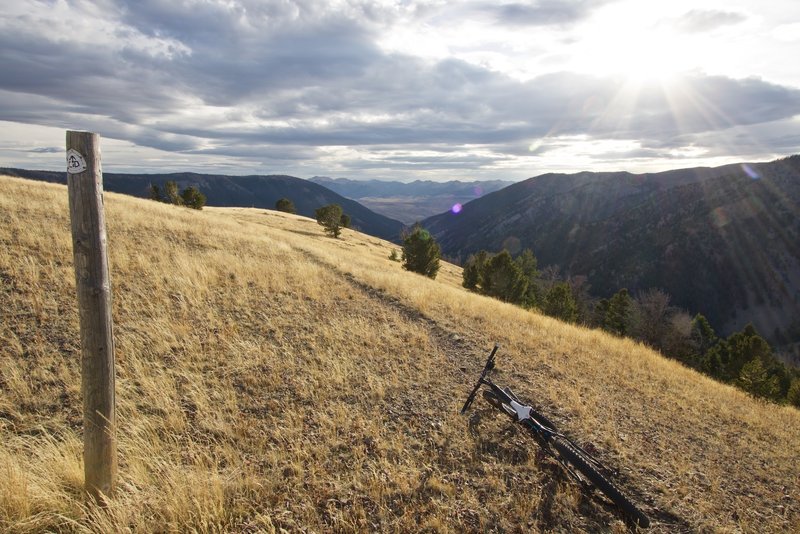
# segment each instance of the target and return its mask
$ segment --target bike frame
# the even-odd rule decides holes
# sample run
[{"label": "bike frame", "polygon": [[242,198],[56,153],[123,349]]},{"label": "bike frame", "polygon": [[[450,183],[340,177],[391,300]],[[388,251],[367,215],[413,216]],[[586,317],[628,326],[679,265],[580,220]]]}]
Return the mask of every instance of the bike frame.
[{"label": "bike frame", "polygon": [[477,382],[468,397],[461,411],[462,415],[467,411],[481,386],[486,386],[492,393],[493,399],[487,398],[488,402],[516,419],[516,421],[530,431],[543,450],[555,458],[571,476],[587,488],[594,488],[599,484],[601,491],[625,511],[628,517],[639,525],[645,527],[649,526],[649,519],[602,474],[608,470],[589,453],[558,431],[550,421],[531,407],[520,402],[510,389],[503,389],[486,376],[495,366],[495,355],[499,347],[495,345],[489,356]]},{"label": "bike frame", "polygon": [[531,416],[533,409],[531,406],[520,403],[501,388],[489,379],[485,377],[485,373],[490,370],[485,368],[467,402],[460,412],[464,414],[469,407],[475,394],[480,387],[484,385],[489,387],[491,391],[495,394],[502,404],[510,407],[514,411],[507,413],[516,417],[518,423],[522,424],[538,434],[547,441],[553,436],[560,435],[554,430],[544,425],[535,418]]}]

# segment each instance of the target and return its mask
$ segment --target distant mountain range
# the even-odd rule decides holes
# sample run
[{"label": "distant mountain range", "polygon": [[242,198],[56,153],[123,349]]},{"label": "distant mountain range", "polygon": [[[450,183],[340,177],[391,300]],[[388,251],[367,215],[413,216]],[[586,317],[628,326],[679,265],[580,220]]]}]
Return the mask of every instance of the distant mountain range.
[{"label": "distant mountain range", "polygon": [[433,215],[449,210],[456,205],[461,205],[489,193],[503,188],[514,183],[509,181],[480,181],[466,182],[458,181],[438,182],[417,180],[409,183],[374,180],[360,181],[341,178],[333,178],[316,176],[309,179],[348,198],[353,199],[375,211],[410,225]]},{"label": "distant mountain range", "polygon": [[[371,235],[397,242],[404,225],[399,221],[374,212],[359,203],[311,181],[284,175],[254,176],[232,176],[189,173],[153,174],[128,174],[103,172],[104,190],[140,197],[149,198],[149,184],[162,185],[168,181],[175,181],[181,189],[190,186],[196,187],[206,196],[208,206],[233,207],[250,207],[274,209],[277,200],[286,197],[294,203],[298,214],[314,218],[314,211],[321,206],[333,203],[341,205],[345,213],[350,215],[352,227]],[[0,174],[63,184],[67,183],[66,172],[28,170],[8,168],[0,168]]]},{"label": "distant mountain range", "polygon": [[594,295],[605,297],[624,287],[633,292],[658,287],[671,295],[673,303],[693,313],[702,312],[721,332],[731,332],[751,321],[772,343],[800,342],[800,155],[767,163],[737,164],[714,168],[696,168],[649,174],[609,173],[546,174],[520,182],[463,205],[461,213],[443,213],[422,222],[436,237],[448,257],[461,260],[482,249],[494,252],[507,248],[512,252],[531,247],[541,266],[555,265],[566,275],[587,275]]}]

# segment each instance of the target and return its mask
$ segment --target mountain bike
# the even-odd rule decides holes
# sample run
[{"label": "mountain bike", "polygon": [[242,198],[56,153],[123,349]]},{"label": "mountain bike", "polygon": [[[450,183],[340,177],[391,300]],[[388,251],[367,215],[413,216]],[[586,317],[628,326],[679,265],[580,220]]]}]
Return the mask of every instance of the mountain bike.
[{"label": "mountain bike", "polygon": [[609,479],[609,470],[589,453],[557,430],[556,425],[543,415],[530,406],[523,404],[508,387],[502,389],[487,377],[488,373],[495,368],[495,357],[499,346],[495,345],[490,354],[476,384],[467,399],[461,411],[462,416],[468,410],[481,386],[488,387],[483,392],[484,397],[490,405],[513,418],[529,432],[544,451],[556,459],[576,481],[589,490],[596,488],[608,497],[623,513],[625,517],[641,527],[647,528],[650,523],[648,517],[633,504]]}]

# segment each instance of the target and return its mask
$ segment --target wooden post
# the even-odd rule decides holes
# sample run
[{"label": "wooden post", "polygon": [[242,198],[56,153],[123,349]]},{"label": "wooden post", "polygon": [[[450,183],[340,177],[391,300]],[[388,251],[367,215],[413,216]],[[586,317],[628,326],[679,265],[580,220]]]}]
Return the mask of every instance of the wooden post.
[{"label": "wooden post", "polygon": [[85,489],[100,502],[114,494],[117,474],[117,461],[115,427],[115,363],[111,309],[111,295],[103,201],[102,176],[99,141],[99,135],[87,132],[67,131],[66,136],[69,205],[70,209],[74,263],[80,320],[84,442],[84,459]]}]

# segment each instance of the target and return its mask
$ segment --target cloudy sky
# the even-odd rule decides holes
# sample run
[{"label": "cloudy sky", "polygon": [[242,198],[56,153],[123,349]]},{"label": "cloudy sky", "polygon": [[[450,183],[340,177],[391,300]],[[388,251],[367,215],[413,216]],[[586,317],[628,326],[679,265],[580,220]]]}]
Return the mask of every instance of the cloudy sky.
[{"label": "cloudy sky", "polygon": [[0,18],[0,166],[64,169],[64,130],[90,130],[102,135],[104,170],[120,172],[192,171],[231,174],[280,174],[388,179],[522,179],[549,171],[626,170],[637,172],[742,161],[763,161],[800,152],[800,3],[796,0],[634,0],[430,1],[214,0],[62,1],[5,0]]}]

